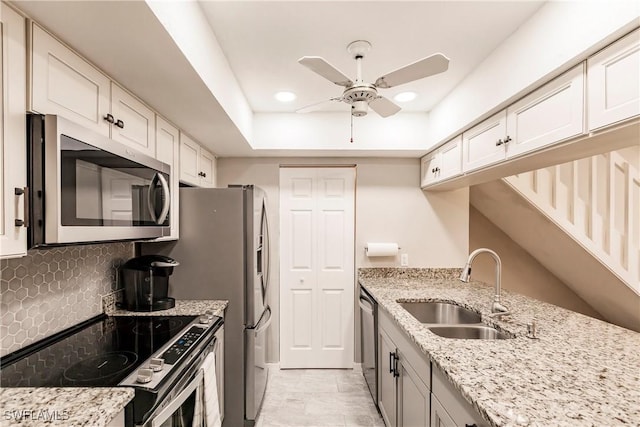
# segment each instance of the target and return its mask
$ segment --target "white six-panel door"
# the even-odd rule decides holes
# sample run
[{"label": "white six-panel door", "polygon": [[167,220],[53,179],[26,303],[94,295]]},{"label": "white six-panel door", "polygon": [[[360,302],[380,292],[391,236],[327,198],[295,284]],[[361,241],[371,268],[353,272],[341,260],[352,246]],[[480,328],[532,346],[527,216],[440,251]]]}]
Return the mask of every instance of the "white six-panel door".
[{"label": "white six-panel door", "polygon": [[280,273],[280,364],[282,368],[351,368],[353,364],[354,316],[354,243],[355,168],[280,168]]}]

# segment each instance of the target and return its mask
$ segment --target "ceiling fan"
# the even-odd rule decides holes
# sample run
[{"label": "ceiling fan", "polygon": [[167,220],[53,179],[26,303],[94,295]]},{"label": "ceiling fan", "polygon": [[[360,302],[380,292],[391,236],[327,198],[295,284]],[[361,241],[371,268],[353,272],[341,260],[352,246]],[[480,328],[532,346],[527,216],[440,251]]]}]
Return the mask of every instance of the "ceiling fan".
[{"label": "ceiling fan", "polygon": [[355,82],[328,62],[324,58],[315,56],[305,56],[297,60],[300,64],[337,85],[345,87],[342,95],[328,100],[306,106],[296,111],[301,113],[315,111],[327,103],[343,102],[350,105],[352,116],[361,117],[366,115],[369,107],[384,118],[400,112],[400,107],[388,99],[378,94],[378,89],[390,88],[446,71],[449,63],[449,58],[440,53],[436,53],[381,76],[373,83],[365,83],[362,79],[362,60],[364,56],[371,48],[369,41],[357,40],[347,45],[347,50],[356,61],[357,70]]}]

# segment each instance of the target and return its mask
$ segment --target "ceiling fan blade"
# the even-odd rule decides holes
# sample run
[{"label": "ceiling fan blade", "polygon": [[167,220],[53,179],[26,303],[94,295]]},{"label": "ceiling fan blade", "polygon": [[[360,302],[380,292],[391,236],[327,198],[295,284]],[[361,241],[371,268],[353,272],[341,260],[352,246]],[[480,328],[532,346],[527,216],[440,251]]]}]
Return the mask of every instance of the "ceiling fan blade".
[{"label": "ceiling fan blade", "polygon": [[369,103],[369,106],[379,115],[384,118],[398,113],[402,109],[400,107],[388,99],[379,95],[378,97]]},{"label": "ceiling fan blade", "polygon": [[389,88],[420,79],[446,71],[448,68],[449,58],[439,53],[437,53],[400,68],[378,78],[375,83],[375,86],[381,88]]},{"label": "ceiling fan blade", "polygon": [[340,86],[349,87],[353,85],[353,83],[349,78],[323,58],[314,56],[306,56],[299,59],[298,62],[312,71],[329,80],[335,84]]},{"label": "ceiling fan blade", "polygon": [[343,98],[339,97],[335,97],[337,98],[331,98],[331,99],[312,104],[303,107],[297,110],[296,109],[296,113],[307,113],[321,110],[324,106],[331,104],[329,103],[341,102]]}]

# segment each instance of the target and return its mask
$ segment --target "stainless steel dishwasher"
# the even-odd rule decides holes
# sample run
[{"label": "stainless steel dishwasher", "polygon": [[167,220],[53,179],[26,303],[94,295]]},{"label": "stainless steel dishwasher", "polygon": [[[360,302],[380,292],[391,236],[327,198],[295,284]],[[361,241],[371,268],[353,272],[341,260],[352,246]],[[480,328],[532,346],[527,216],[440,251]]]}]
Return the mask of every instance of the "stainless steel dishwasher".
[{"label": "stainless steel dishwasher", "polygon": [[362,369],[364,377],[376,406],[378,406],[378,392],[377,381],[378,359],[377,361],[378,346],[377,333],[378,323],[377,302],[364,288],[360,287],[359,304],[360,309],[361,335],[361,351]]}]

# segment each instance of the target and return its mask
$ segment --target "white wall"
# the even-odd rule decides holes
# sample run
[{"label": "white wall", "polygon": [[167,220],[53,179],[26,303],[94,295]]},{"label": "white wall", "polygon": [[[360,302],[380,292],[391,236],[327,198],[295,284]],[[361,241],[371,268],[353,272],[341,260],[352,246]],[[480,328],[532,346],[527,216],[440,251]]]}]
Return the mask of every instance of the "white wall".
[{"label": "white wall", "polygon": [[508,38],[444,99],[430,113],[430,128],[427,148],[447,140],[471,124],[484,118],[535,88],[545,81],[565,71],[614,40],[638,26],[640,17],[640,1],[611,0],[607,1],[549,1],[535,15]]},{"label": "white wall", "polygon": [[[279,359],[279,240],[279,165],[316,165],[357,164],[356,203],[356,268],[371,266],[399,266],[399,258],[369,259],[364,256],[364,244],[368,241],[396,241],[410,257],[410,267],[461,267],[468,255],[468,189],[448,193],[426,194],[419,189],[419,159],[339,158],[223,158],[218,160],[218,186],[223,187],[229,184],[256,184],[267,192],[272,241],[272,281],[269,292],[275,320],[270,329],[268,339],[268,360],[276,363]],[[360,344],[356,333],[356,350]]]},{"label": "white wall", "polygon": [[[257,150],[294,150],[299,152],[305,150],[319,150],[314,156],[333,155],[323,153],[328,150],[339,150],[339,156],[351,155],[358,156],[357,151],[368,150],[379,151],[378,155],[386,157],[388,152],[395,151],[392,156],[412,157],[424,154],[427,142],[426,137],[429,127],[427,113],[399,113],[393,116],[383,118],[372,112],[365,117],[353,118],[353,143],[350,143],[351,133],[351,117],[348,110],[344,112],[332,112],[300,114],[274,113],[254,113],[252,147]],[[410,151],[403,155],[402,151]]]}]

